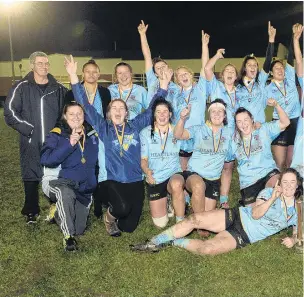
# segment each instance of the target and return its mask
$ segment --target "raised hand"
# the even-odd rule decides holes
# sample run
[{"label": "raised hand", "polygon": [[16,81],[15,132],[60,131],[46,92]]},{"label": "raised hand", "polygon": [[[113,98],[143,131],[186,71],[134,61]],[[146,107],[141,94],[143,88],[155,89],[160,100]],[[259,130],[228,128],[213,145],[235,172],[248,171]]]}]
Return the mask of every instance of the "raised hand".
[{"label": "raised hand", "polygon": [[77,62],[75,62],[72,55],[70,55],[70,61],[67,57],[63,58],[65,59],[64,61],[64,65],[68,74],[71,76],[77,74]]},{"label": "raised hand", "polygon": [[142,20],[141,19],[141,23],[138,27],[138,30],[139,34],[146,34],[147,28],[148,30],[148,25],[145,25],[144,21]]},{"label": "raised hand", "polygon": [[204,45],[208,45],[209,44],[210,36],[211,35],[209,35],[202,30],[202,44]]},{"label": "raised hand", "polygon": [[170,82],[172,78],[173,74],[173,70],[168,68],[169,69],[163,70],[165,69],[162,69],[160,74],[159,77],[160,87],[163,89],[167,89]]},{"label": "raised hand", "polygon": [[276,100],[272,98],[269,98],[267,101],[267,105],[269,106],[276,107],[278,104]]},{"label": "raised hand", "polygon": [[188,106],[181,111],[180,115],[180,119],[184,120],[188,117],[189,117],[191,110],[191,104],[188,105]]},{"label": "raised hand", "polygon": [[224,58],[225,50],[226,49],[218,49],[216,54],[219,59],[223,59]]},{"label": "raised hand", "polygon": [[297,40],[299,40],[302,34],[303,30],[303,26],[301,24],[297,23],[298,24],[293,25],[292,29],[293,33],[293,38]]},{"label": "raised hand", "polygon": [[279,187],[279,182],[278,179],[274,187],[273,193],[274,197],[278,198],[278,196],[279,198],[282,192],[282,189],[280,185]]},{"label": "raised hand", "polygon": [[76,128],[73,128],[72,130],[72,134],[70,136],[70,144],[73,146],[78,143],[79,140],[81,136],[76,132]]},{"label": "raised hand", "polygon": [[269,42],[273,43],[275,40],[276,33],[276,29],[272,26],[271,27],[271,23],[269,20],[268,24],[268,28]]}]

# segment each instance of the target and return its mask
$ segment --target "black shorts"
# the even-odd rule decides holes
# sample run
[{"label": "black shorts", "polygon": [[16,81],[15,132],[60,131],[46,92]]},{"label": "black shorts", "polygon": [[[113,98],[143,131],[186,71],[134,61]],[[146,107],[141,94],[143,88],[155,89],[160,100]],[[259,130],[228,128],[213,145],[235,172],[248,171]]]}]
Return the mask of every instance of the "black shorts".
[{"label": "black shorts", "polygon": [[[147,192],[149,201],[153,201],[158,200],[162,198],[167,197],[168,192],[167,187],[168,184],[170,180],[170,178],[161,183],[153,185],[149,184],[146,181]],[[183,176],[183,173],[181,172],[177,172],[179,173],[175,173]]]},{"label": "black shorts", "polygon": [[237,207],[229,209],[225,209],[225,228],[228,233],[232,235],[232,236],[236,241],[237,245],[236,248],[240,248],[244,247],[249,244],[250,244],[250,241],[245,231],[244,231],[240,217],[239,209],[240,208]]},{"label": "black shorts", "polygon": [[183,150],[180,150],[179,152],[179,156],[182,157],[186,157],[190,158],[192,156],[193,152],[190,152],[190,153]]},{"label": "black shorts", "polygon": [[259,192],[265,188],[266,184],[271,177],[275,175],[281,173],[276,169],[275,169],[270,172],[264,177],[260,179],[254,184],[245,188],[240,191],[241,193],[242,201],[241,199],[241,204],[244,206],[255,202]]},{"label": "black shorts", "polygon": [[290,119],[290,124],[285,130],[281,132],[277,138],[272,141],[272,145],[285,146],[294,145],[294,142],[296,134],[298,119],[299,118],[293,118],[295,119]]},{"label": "black shorts", "polygon": [[205,197],[216,200],[219,200],[220,194],[220,179],[216,180],[209,180],[202,177],[197,173],[195,172],[188,171],[184,171],[183,174],[185,181],[192,175],[197,175],[201,177],[205,183],[206,187],[205,193]]}]

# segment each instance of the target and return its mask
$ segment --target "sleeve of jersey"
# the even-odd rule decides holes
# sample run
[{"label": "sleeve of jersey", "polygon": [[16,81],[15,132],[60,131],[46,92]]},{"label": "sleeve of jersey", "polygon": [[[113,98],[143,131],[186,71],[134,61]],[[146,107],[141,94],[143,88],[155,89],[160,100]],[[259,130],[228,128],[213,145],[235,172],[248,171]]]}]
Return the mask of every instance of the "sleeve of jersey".
[{"label": "sleeve of jersey", "polygon": [[276,121],[267,122],[269,123],[265,123],[261,126],[265,129],[266,129],[267,133],[271,140],[274,140],[281,132],[279,124],[279,120],[274,120]]},{"label": "sleeve of jersey", "polygon": [[231,162],[235,160],[234,146],[232,141],[231,140],[227,151],[227,153],[225,158],[225,162]]},{"label": "sleeve of jersey", "polygon": [[205,99],[210,95],[210,91],[209,91],[210,89],[208,83],[208,81],[204,78],[201,76],[200,75],[197,85],[198,87],[203,94],[203,96]]},{"label": "sleeve of jersey", "polygon": [[259,83],[262,86],[260,87],[265,87],[266,85],[267,80],[269,76],[270,75],[263,70],[265,69],[262,69],[259,74],[259,79],[258,77]]},{"label": "sleeve of jersey", "polygon": [[269,199],[270,199],[270,198],[272,194],[273,188],[266,188],[262,190],[261,190],[258,195],[257,198],[258,199],[260,199],[266,201]]},{"label": "sleeve of jersey", "polygon": [[149,152],[148,141],[145,134],[146,131],[141,131],[140,135],[141,147],[141,159],[148,159]]},{"label": "sleeve of jersey", "polygon": [[292,66],[288,64],[286,64],[285,71],[285,75],[286,79],[293,82],[294,84],[295,82],[295,68]]},{"label": "sleeve of jersey", "polygon": [[34,128],[34,126],[30,123],[25,120],[22,116],[22,105],[23,107],[22,97],[21,92],[22,94],[22,82],[20,82],[17,86],[12,88],[9,93],[6,99],[4,107],[4,114],[5,122],[14,129],[16,130],[23,135],[29,138]]},{"label": "sleeve of jersey", "polygon": [[131,121],[134,128],[135,129],[138,131],[140,131],[151,123],[152,111],[152,106],[154,102],[157,98],[161,97],[165,98],[166,97],[168,92],[166,90],[159,88],[151,101],[147,110],[142,113],[138,115]]},{"label": "sleeve of jersey", "polygon": [[154,84],[157,80],[157,78],[152,68],[150,70],[146,72],[147,84],[148,89],[150,88],[152,84]]},{"label": "sleeve of jersey", "polygon": [[190,127],[186,129],[189,133],[189,139],[193,139],[194,138],[196,133],[200,130],[200,126],[198,125],[194,126],[190,126]]},{"label": "sleeve of jersey", "polygon": [[[213,95],[215,93],[218,87],[218,83],[219,83],[214,74],[212,78],[210,81],[207,81],[207,85],[210,95]],[[213,96],[211,98],[212,101],[216,99],[216,98],[217,97]]]},{"label": "sleeve of jersey", "polygon": [[141,97],[144,109],[147,109],[149,105],[151,100],[149,100],[147,95],[148,93],[146,89],[142,87],[140,91],[141,91]]},{"label": "sleeve of jersey", "polygon": [[41,156],[41,163],[42,165],[47,167],[54,168],[60,165],[77,147],[77,145],[73,146],[70,143],[69,139],[68,139],[61,137],[55,133],[49,133],[49,134],[46,138],[46,140],[42,148],[40,156]]},{"label": "sleeve of jersey", "polygon": [[76,83],[78,84],[72,84],[72,89],[74,96],[75,100],[80,104],[83,105],[86,115],[86,120],[90,125],[94,127],[94,128],[97,132],[99,136],[102,135],[103,125],[104,125],[106,121],[96,110],[88,101],[87,95],[86,94],[84,88],[82,88],[80,83]]}]

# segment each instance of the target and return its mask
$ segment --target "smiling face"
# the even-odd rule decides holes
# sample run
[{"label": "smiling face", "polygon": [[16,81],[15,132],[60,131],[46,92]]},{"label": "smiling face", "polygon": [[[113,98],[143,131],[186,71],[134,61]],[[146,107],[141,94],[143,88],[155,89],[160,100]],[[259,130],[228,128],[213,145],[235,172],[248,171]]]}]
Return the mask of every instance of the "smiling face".
[{"label": "smiling face", "polygon": [[209,115],[211,123],[215,126],[220,126],[222,125],[225,118],[225,111],[222,107],[212,106],[209,111]]},{"label": "smiling face", "polygon": [[83,78],[85,82],[92,84],[97,82],[99,78],[100,74],[98,67],[92,64],[87,64],[89,65],[85,66],[83,73]]},{"label": "smiling face", "polygon": [[124,123],[127,116],[127,110],[125,104],[120,100],[115,100],[111,102],[111,106],[109,110],[109,115],[108,115],[113,124],[117,125],[121,125]]},{"label": "smiling face", "polygon": [[242,136],[248,136],[252,133],[253,129],[253,124],[254,126],[253,120],[247,112],[241,112],[236,115],[236,125],[239,130],[240,131]]},{"label": "smiling face", "polygon": [[167,106],[163,104],[161,104],[156,107],[154,115],[156,126],[161,127],[161,126],[165,126],[169,124],[170,118],[172,115],[172,114],[169,110]]},{"label": "smiling face", "polygon": [[298,186],[296,174],[290,172],[286,172],[282,177],[280,185],[282,190],[282,194],[286,197],[290,197],[294,196],[296,190]]},{"label": "smiling face", "polygon": [[47,57],[38,57],[40,56],[36,57],[34,63],[30,65],[33,71],[35,76],[38,76],[43,78],[47,76],[50,64],[49,65],[49,61]]},{"label": "smiling face", "polygon": [[254,59],[251,59],[247,60],[247,62],[245,66],[245,72],[247,77],[253,79],[257,76],[258,69],[258,65],[256,60]]},{"label": "smiling face", "polygon": [[276,62],[273,67],[272,69],[273,77],[275,80],[279,81],[283,81],[285,77],[285,72],[283,64],[280,62]]},{"label": "smiling face", "polygon": [[233,65],[229,65],[225,67],[222,73],[222,77],[224,84],[229,85],[234,85],[235,82],[237,78],[237,73],[235,67],[231,66]]},{"label": "smiling face", "polygon": [[120,66],[118,66],[116,70],[116,75],[118,83],[123,86],[129,86],[132,81],[132,74],[129,68],[129,67],[122,65]]},{"label": "smiling face", "polygon": [[156,63],[155,63],[154,67],[155,73],[157,77],[162,77],[162,74],[161,73],[168,70],[168,66],[165,62],[161,61]]},{"label": "smiling face", "polygon": [[176,77],[178,85],[179,85],[183,88],[188,88],[192,85],[193,81],[193,77],[192,75],[187,69],[183,68],[179,68],[176,72]]},{"label": "smiling face", "polygon": [[79,106],[71,106],[69,107],[68,107],[64,117],[67,123],[71,129],[82,129],[82,127],[84,120],[84,114],[83,109]]}]

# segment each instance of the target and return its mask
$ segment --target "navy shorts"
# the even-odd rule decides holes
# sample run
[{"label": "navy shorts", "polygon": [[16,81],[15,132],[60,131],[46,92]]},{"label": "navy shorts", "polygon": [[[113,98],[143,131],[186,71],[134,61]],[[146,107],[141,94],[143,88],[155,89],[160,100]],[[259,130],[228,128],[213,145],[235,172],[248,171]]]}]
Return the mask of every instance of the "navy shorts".
[{"label": "navy shorts", "polygon": [[293,118],[295,119],[290,119],[290,125],[283,131],[279,134],[277,138],[272,141],[272,145],[285,146],[294,145],[294,142],[296,134],[298,119],[299,118]]}]

